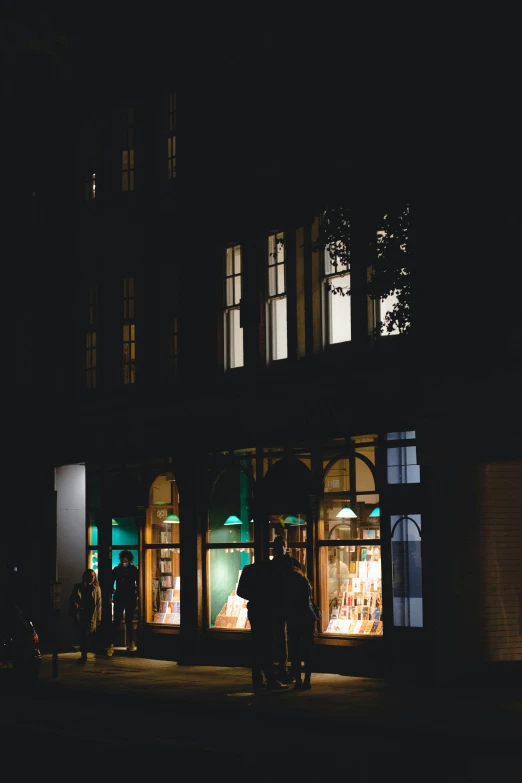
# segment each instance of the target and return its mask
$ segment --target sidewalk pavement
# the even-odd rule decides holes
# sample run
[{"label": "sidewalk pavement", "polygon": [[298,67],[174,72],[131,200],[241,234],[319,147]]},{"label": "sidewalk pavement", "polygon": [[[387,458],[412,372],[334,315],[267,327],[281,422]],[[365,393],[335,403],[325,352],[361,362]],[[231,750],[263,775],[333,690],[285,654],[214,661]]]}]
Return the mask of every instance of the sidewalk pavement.
[{"label": "sidewalk pavement", "polygon": [[139,699],[167,702],[169,707],[203,707],[206,714],[214,712],[224,719],[229,718],[237,724],[242,712],[266,718],[273,725],[311,726],[344,727],[356,726],[358,732],[369,726],[374,736],[376,732],[425,735],[492,743],[519,752],[522,739],[522,683],[499,687],[478,683],[471,686],[456,687],[412,684],[378,679],[347,676],[327,673],[313,673],[311,691],[292,691],[252,693],[249,668],[200,665],[180,666],[176,662],[143,658],[118,648],[112,658],[90,656],[86,665],[77,663],[78,653],[61,653],[54,661],[51,654],[43,655],[39,687],[41,693],[52,692],[52,699],[81,693],[85,698],[106,699],[116,696],[120,702],[128,698],[135,705]]}]

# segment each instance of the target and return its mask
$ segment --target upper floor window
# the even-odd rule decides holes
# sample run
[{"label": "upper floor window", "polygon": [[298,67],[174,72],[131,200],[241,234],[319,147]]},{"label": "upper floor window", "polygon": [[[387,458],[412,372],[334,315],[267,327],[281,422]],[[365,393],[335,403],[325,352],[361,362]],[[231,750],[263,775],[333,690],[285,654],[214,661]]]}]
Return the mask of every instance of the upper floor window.
[{"label": "upper floor window", "polygon": [[410,275],[412,259],[411,250],[410,208],[407,204],[402,210],[384,215],[378,226],[375,237],[375,252],[368,273],[368,286],[370,294],[370,314],[369,325],[374,334],[386,336],[397,335],[408,331],[410,324],[410,312],[411,284]]},{"label": "upper floor window", "polygon": [[95,200],[96,196],[96,175],[94,172],[86,176],[85,181],[84,187],[85,199],[87,201]]},{"label": "upper floor window", "polygon": [[123,366],[123,380],[124,384],[134,384],[136,380],[136,328],[134,320],[135,316],[135,283],[134,278],[125,278],[123,290],[123,352],[122,356]]},{"label": "upper floor window", "polygon": [[121,188],[122,192],[134,191],[135,148],[134,145],[134,110],[130,108],[124,111],[122,116],[121,159]]},{"label": "upper floor window", "polygon": [[176,92],[170,92],[168,98],[168,112],[167,135],[167,171],[169,180],[175,179],[176,175],[176,97]]},{"label": "upper floor window", "polygon": [[240,322],[240,310],[242,291],[241,245],[235,245],[227,248],[226,255],[225,280],[224,334],[224,351],[225,369],[231,369],[244,366],[243,350],[243,334]]},{"label": "upper floor window", "polygon": [[288,353],[287,330],[287,302],[284,233],[269,234],[268,241],[267,268],[268,275],[267,324],[268,360],[272,361],[287,358]]},{"label": "upper floor window", "polygon": [[350,284],[350,270],[348,265],[342,261],[339,256],[331,255],[331,248],[325,247],[323,254],[322,284],[323,290],[323,339],[325,345],[335,344],[351,340],[351,307]]},{"label": "upper floor window", "polygon": [[387,478],[388,484],[407,484],[420,482],[420,467],[417,461],[417,452],[415,443],[416,431],[402,431],[398,432],[387,433]]},{"label": "upper floor window", "polygon": [[97,288],[93,287],[88,289],[87,318],[87,323],[85,349],[85,373],[86,387],[89,389],[95,389],[97,384],[97,332],[98,310],[98,295]]}]

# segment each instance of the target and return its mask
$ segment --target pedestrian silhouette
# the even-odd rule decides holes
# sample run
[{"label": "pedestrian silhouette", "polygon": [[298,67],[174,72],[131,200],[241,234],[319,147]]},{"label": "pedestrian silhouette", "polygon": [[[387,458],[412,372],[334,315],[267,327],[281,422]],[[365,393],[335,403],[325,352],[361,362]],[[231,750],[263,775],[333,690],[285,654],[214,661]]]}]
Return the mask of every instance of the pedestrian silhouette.
[{"label": "pedestrian silhouette", "polygon": [[252,653],[252,685],[255,691],[263,690],[266,685],[267,690],[287,690],[288,686],[280,682],[274,673],[273,660],[273,633],[275,608],[277,603],[282,603],[282,593],[277,594],[278,585],[272,560],[260,560],[243,567],[236,591],[238,595],[248,601],[247,606],[248,617],[251,629]]}]

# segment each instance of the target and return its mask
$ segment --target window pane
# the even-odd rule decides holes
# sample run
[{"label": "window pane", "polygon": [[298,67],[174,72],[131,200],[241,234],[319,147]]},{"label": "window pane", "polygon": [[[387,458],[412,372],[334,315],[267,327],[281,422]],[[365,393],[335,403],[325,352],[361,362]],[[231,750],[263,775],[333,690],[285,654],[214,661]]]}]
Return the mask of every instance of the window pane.
[{"label": "window pane", "polygon": [[[351,340],[351,297],[333,293],[327,290],[327,333],[329,345]],[[350,279],[348,275],[341,277],[330,278],[329,284],[338,287],[348,288]]]},{"label": "window pane", "polygon": [[[135,519],[134,517],[119,517],[112,519],[112,546],[124,549],[138,545],[138,531]],[[120,562],[117,559],[116,565]],[[113,562],[114,560],[114,551],[113,553]]]},{"label": "window pane", "polygon": [[153,624],[180,625],[180,548],[164,547],[160,549],[149,550],[148,554],[151,561],[151,566],[150,570],[152,583],[152,588],[150,592],[150,605],[147,612],[150,616]]},{"label": "window pane", "polygon": [[324,504],[324,537],[329,539],[342,540],[373,539],[380,539],[379,496],[376,494],[357,496],[355,503],[348,497],[344,499],[336,498],[333,494],[325,495]]},{"label": "window pane", "polygon": [[99,570],[98,561],[98,549],[93,549],[88,551],[87,567],[94,570],[96,572],[96,576],[98,579],[98,568]]},{"label": "window pane", "polygon": [[391,524],[393,615],[394,626],[423,627],[422,569],[421,550],[421,516],[416,513],[406,516],[391,515]]},{"label": "window pane", "polygon": [[392,447],[387,449],[387,475],[389,484],[420,483],[420,468],[417,463],[416,446],[403,446],[401,447]]},{"label": "window pane", "polygon": [[[328,595],[327,602],[323,600],[327,618],[325,633],[349,635],[379,635],[383,633],[382,614],[382,587],[381,550],[378,544],[354,546],[334,546],[321,549],[321,595]],[[324,563],[325,553],[329,562]]]},{"label": "window pane", "polygon": [[233,303],[237,305],[240,303],[241,297],[241,276],[235,275],[233,279],[234,281],[234,299]]},{"label": "window pane", "polygon": [[243,366],[243,334],[240,325],[240,316],[239,307],[228,311],[225,315],[225,331],[226,361],[225,363],[226,369],[229,369]]},{"label": "window pane", "polygon": [[247,601],[236,595],[237,586],[241,572],[244,566],[253,562],[253,549],[232,547],[224,549],[211,549],[208,554],[209,562],[209,569],[210,616],[209,621],[210,627],[222,628],[249,629],[246,605]]},{"label": "window pane", "polygon": [[235,274],[241,274],[241,245],[237,245],[233,247],[234,253],[234,270]]},{"label": "window pane", "polygon": [[226,273],[227,277],[231,276],[233,273],[233,248],[227,248],[226,253]]},{"label": "window pane", "polygon": [[276,269],[273,265],[268,268],[268,295],[273,297],[276,293]]},{"label": "window pane", "polygon": [[277,294],[281,294],[285,292],[285,269],[284,264],[279,264],[277,267]]},{"label": "window pane", "polygon": [[287,299],[285,297],[272,300],[269,304],[269,322],[270,344],[270,360],[286,359],[288,355],[287,338]]}]

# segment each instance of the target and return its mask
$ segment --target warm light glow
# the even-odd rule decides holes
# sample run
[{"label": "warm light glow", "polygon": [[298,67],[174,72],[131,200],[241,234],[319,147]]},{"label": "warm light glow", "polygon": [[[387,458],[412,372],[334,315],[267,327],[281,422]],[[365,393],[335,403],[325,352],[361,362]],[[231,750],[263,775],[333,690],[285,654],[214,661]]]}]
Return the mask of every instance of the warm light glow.
[{"label": "warm light glow", "polygon": [[346,518],[356,518],[356,514],[347,506],[344,506],[336,515],[336,517],[345,519]]}]

